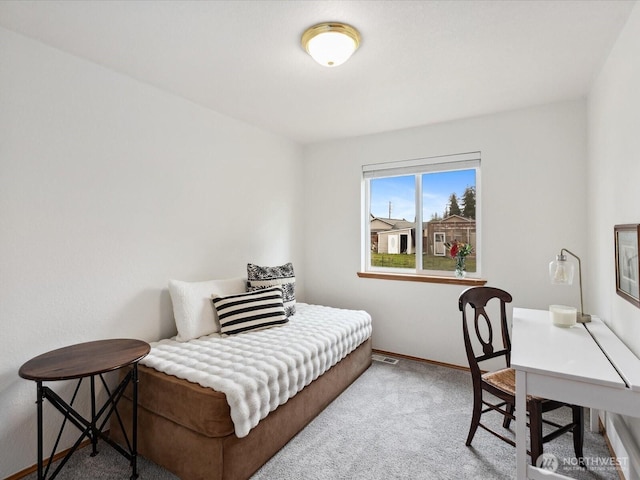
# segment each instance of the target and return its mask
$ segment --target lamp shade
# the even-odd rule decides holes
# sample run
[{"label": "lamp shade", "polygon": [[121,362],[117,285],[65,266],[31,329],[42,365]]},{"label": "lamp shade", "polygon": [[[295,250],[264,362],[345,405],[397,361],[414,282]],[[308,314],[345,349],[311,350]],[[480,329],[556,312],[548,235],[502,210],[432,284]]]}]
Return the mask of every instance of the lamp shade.
[{"label": "lamp shade", "polygon": [[357,30],[352,26],[340,23],[332,22],[334,23],[324,23],[316,25],[306,30],[303,35],[301,42],[303,47],[317,63],[327,67],[334,67],[342,64],[347,61],[359,46],[360,42],[360,36]]},{"label": "lamp shade", "polygon": [[549,276],[552,284],[563,284],[570,285],[573,283],[574,269],[573,263],[568,262],[564,253],[556,256],[555,260],[550,262],[549,267]]}]

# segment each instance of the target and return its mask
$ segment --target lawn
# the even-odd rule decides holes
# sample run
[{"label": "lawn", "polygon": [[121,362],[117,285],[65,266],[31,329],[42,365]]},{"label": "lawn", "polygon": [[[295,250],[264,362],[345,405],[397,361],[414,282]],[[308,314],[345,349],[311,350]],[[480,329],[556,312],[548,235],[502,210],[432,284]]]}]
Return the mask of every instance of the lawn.
[{"label": "lawn", "polygon": [[[401,268],[410,268],[415,269],[415,254],[387,254],[371,253],[371,265],[378,267]],[[447,256],[443,256],[423,255],[423,269],[428,270],[455,271],[455,261],[451,258]],[[476,272],[476,259],[469,257],[466,260],[466,272]]]}]

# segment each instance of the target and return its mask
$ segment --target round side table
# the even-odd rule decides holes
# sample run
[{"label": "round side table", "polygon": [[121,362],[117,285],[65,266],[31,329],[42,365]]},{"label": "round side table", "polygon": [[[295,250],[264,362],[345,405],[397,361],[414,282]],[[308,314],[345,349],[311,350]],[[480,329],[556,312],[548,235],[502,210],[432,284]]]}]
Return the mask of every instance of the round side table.
[{"label": "round side table", "polygon": [[[67,420],[82,433],[49,478],[53,479],[85,438],[90,439],[92,446],[92,456],[97,454],[97,442],[100,437],[130,461],[132,469],[131,480],[137,478],[137,412],[138,362],[150,352],[150,345],[143,341],[132,339],[107,339],[77,344],[54,350],[35,357],[23,364],[19,371],[20,377],[37,382],[37,441],[38,445],[37,478],[42,480],[46,478]],[[133,399],[132,438],[130,443],[127,439],[128,451],[121,447],[104,434],[102,430],[114,412],[120,421],[117,411],[117,405],[129,383],[132,383]],[[43,412],[42,406],[44,398],[48,400],[64,417],[58,436],[46,465],[43,465]],[[83,379],[90,378],[91,402],[91,419],[86,419],[72,407]],[[78,379],[71,401],[68,403],[42,382]],[[115,389],[111,392],[102,374],[121,368],[129,368],[129,371]],[[96,377],[100,379],[109,397],[101,407],[97,409],[95,381]]]}]

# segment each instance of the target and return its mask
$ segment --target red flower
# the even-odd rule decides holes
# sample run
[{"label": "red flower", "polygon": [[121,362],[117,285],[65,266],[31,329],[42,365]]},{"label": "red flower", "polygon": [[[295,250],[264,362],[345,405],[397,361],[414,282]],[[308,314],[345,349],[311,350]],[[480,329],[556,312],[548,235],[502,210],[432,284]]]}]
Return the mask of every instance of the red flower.
[{"label": "red flower", "polygon": [[451,246],[450,251],[450,256],[453,258],[455,258],[458,252],[458,243],[456,242]]}]

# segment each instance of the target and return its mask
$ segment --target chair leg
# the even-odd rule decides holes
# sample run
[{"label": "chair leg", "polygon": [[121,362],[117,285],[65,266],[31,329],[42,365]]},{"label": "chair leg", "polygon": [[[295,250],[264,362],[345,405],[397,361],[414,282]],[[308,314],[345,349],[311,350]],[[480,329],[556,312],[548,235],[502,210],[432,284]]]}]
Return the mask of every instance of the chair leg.
[{"label": "chair leg", "polygon": [[474,436],[477,430],[480,420],[482,408],[482,392],[474,392],[474,400],[472,418],[470,427],[468,435],[466,442],[466,446],[470,446]]},{"label": "chair leg", "polygon": [[536,401],[529,401],[529,414],[530,438],[531,464],[535,466],[538,458],[543,452],[543,441],[542,418],[542,406],[540,402]]},{"label": "chair leg", "polygon": [[[508,429],[510,425],[511,419],[510,417],[506,416],[504,416],[503,423],[503,428]],[[506,411],[512,416],[515,410],[515,406],[512,404],[507,404],[506,407]]]},{"label": "chair leg", "polygon": [[572,405],[572,409],[573,419],[574,426],[572,430],[575,455],[579,462],[581,466],[584,466],[583,448],[584,432],[584,409],[580,406]]}]

